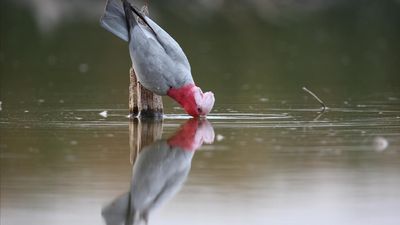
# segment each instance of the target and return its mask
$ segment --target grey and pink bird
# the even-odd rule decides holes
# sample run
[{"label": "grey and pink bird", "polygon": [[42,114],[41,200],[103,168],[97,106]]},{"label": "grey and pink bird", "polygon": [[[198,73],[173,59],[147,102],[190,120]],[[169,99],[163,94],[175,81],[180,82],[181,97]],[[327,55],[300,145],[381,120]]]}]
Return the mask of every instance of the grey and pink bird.
[{"label": "grey and pink bird", "polygon": [[195,117],[207,115],[212,110],[215,100],[212,92],[203,93],[201,89],[195,85],[191,72],[191,68],[188,60],[185,54],[177,42],[165,31],[152,20],[148,17],[140,12],[126,0],[107,0],[105,12],[100,21],[102,26],[107,30],[129,43],[129,49],[132,65],[137,75],[138,81],[147,89],[159,95],[167,95],[172,98],[181,105],[188,114]]}]

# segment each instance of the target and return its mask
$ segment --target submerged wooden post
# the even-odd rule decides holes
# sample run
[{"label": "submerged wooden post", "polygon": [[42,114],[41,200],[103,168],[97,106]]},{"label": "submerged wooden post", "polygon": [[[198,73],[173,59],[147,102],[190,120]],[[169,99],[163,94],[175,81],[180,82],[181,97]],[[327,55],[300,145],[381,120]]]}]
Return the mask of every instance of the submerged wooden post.
[{"label": "submerged wooden post", "polygon": [[139,113],[137,97],[137,80],[136,75],[132,67],[129,72],[130,76],[129,93],[129,114],[132,118],[137,116]]},{"label": "submerged wooden post", "polygon": [[149,120],[151,119],[133,119],[129,124],[129,133],[130,155],[130,160],[131,164],[134,164],[139,154],[141,149],[146,146],[151,144],[157,140],[161,139],[162,135],[162,131],[163,125],[161,119]]},{"label": "submerged wooden post", "polygon": [[163,112],[162,96],[157,95],[143,87],[137,79],[135,72],[133,68],[131,68],[130,71],[129,99],[129,111],[131,118],[137,117],[152,118],[162,118]]}]

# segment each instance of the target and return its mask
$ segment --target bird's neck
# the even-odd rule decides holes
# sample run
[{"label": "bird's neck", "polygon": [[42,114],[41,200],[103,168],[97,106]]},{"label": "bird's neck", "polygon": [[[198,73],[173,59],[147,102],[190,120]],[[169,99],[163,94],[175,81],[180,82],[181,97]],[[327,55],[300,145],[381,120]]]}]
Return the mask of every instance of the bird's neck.
[{"label": "bird's neck", "polygon": [[196,101],[195,103],[193,88],[196,87],[195,84],[188,84],[178,88],[170,88],[167,93],[167,95],[174,99],[177,102],[183,107],[188,114],[193,115],[192,110],[197,108],[196,107]]}]

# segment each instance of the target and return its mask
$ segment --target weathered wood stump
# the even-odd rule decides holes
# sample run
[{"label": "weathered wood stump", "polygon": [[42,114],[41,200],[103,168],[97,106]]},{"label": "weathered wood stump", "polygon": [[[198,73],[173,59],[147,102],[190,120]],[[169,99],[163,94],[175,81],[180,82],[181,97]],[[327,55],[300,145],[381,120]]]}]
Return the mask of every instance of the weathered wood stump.
[{"label": "weathered wood stump", "polygon": [[161,96],[157,95],[143,87],[137,79],[135,72],[133,68],[131,68],[130,71],[129,99],[129,112],[131,118],[139,117],[146,118],[162,118],[163,114],[163,105]]},{"label": "weathered wood stump", "polygon": [[157,140],[161,139],[162,135],[163,125],[161,119],[135,119],[129,122],[129,133],[130,155],[130,160],[131,164],[134,164],[139,154],[141,149],[146,146],[151,144]]}]

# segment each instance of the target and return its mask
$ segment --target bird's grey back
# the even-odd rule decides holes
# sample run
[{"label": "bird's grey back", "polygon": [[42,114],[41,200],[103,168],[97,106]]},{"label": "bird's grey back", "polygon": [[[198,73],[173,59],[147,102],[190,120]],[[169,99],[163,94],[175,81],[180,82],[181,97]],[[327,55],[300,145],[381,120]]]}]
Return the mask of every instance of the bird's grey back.
[{"label": "bird's grey back", "polygon": [[[102,26],[124,40],[129,40],[129,50],[133,66],[138,77],[139,82],[148,89],[160,95],[165,95],[171,87],[175,88],[179,88],[185,85],[194,83],[191,73],[190,65],[186,56],[180,46],[171,36],[152,20],[144,15],[140,15],[145,19],[148,24],[139,22],[140,19],[131,8],[126,8],[126,2],[124,8],[118,0],[108,0],[105,13],[101,20]],[[151,29],[147,26],[150,25]]]}]

